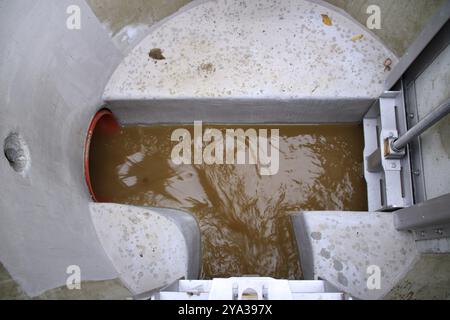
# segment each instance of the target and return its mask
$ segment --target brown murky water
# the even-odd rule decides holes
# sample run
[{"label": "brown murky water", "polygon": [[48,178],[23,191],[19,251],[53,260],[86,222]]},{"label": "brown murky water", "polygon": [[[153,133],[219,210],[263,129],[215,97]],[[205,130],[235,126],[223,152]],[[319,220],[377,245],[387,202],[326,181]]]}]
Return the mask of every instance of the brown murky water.
[{"label": "brown murky water", "polygon": [[[300,279],[301,273],[295,241],[289,218],[289,212],[301,210],[367,210],[365,183],[362,174],[363,135],[361,125],[282,125],[220,126],[203,124],[203,128],[217,128],[225,132],[225,128],[246,128],[265,129],[278,128],[280,133],[279,148],[279,172],[272,176],[261,176],[254,165],[174,165],[171,160],[171,150],[177,143],[170,140],[172,131],[182,126],[139,126],[125,127],[114,137],[94,136],[91,147],[90,169],[94,191],[100,200],[126,204],[176,208],[192,212],[199,220],[202,236],[202,251],[203,255],[202,278],[223,277],[255,274],[288,279]],[[184,126],[193,134],[192,126]]]}]

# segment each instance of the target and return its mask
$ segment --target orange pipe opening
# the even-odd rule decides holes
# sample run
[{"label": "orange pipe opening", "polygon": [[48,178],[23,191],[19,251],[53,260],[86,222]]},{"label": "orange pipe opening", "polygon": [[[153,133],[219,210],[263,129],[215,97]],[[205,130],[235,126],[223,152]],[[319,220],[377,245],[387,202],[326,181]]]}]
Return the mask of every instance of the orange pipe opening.
[{"label": "orange pipe opening", "polygon": [[117,120],[113,114],[109,109],[103,108],[96,113],[91,121],[88,129],[87,136],[85,141],[84,160],[84,170],[85,180],[90,194],[92,198],[95,202],[104,202],[104,199],[100,199],[94,192],[91,181],[90,171],[89,164],[89,159],[90,149],[92,138],[94,134],[99,134],[111,135],[115,134],[119,131],[120,127]]}]

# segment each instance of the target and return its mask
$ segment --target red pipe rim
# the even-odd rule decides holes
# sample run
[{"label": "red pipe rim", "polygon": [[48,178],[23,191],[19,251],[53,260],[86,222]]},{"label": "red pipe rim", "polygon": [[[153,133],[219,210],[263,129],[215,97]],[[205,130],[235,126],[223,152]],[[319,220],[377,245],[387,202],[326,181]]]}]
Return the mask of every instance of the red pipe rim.
[{"label": "red pipe rim", "polygon": [[103,108],[96,113],[90,123],[87,134],[85,142],[84,151],[84,170],[85,180],[90,194],[92,198],[95,202],[100,202],[99,198],[95,194],[91,182],[89,163],[90,148],[92,137],[97,125],[101,119],[105,119],[106,116],[111,120],[113,120],[113,128],[109,128],[115,131],[119,129],[118,123],[114,115],[109,109]]}]

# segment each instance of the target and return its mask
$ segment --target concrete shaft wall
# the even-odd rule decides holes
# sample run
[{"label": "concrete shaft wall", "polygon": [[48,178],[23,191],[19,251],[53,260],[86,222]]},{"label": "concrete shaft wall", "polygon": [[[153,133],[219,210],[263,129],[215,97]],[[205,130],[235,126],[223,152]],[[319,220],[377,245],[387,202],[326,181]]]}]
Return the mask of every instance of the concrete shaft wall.
[{"label": "concrete shaft wall", "polygon": [[121,0],[86,0],[109,33],[117,47],[126,52],[141,40],[148,32],[152,25],[175,12],[181,7],[189,2],[189,0],[129,0],[125,1]]},{"label": "concrete shaft wall", "polygon": [[[83,281],[116,278],[116,273],[99,242],[92,224],[88,207],[89,197],[84,181],[83,164],[83,149],[88,125],[93,114],[102,104],[101,96],[105,85],[112,72],[122,57],[86,3],[78,0],[43,0],[37,1],[16,0],[0,2],[0,135],[1,142],[11,133],[17,133],[28,147],[30,161],[23,173],[15,172],[2,153],[0,163],[0,260],[4,266],[19,283],[28,295],[37,295],[48,289],[64,285],[68,276],[65,271],[69,265],[79,265]],[[66,21],[69,16],[66,12],[69,5],[78,5],[81,10],[81,30],[69,30],[66,26]]]},{"label": "concrete shaft wall", "polygon": [[[381,29],[372,31],[395,53],[399,56],[403,55],[408,47],[415,39],[431,16],[441,7],[445,0],[309,0],[313,2],[327,2],[344,10],[363,25],[365,25],[369,16],[366,9],[371,5],[378,5],[381,10]],[[191,0],[130,0],[126,1],[118,0],[87,0],[97,16],[113,38],[118,47],[127,52],[145,36],[148,30],[149,26],[161,20],[176,11]]]}]

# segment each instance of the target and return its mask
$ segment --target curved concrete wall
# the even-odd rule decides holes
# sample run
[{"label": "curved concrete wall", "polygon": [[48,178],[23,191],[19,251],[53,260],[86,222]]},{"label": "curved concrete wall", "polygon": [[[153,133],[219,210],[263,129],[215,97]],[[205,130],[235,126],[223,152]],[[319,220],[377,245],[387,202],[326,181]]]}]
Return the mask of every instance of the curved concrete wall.
[{"label": "curved concrete wall", "polygon": [[[367,9],[370,5],[376,5],[380,7],[382,20],[381,29],[372,30],[396,55],[402,56],[418,35],[426,23],[443,4],[447,0],[308,0],[314,2],[322,3],[326,2],[342,9],[360,23],[365,26],[368,18]],[[86,0],[90,5],[119,48],[124,52],[130,51],[148,32],[150,26],[173,13],[192,0],[131,0],[127,1],[117,0]]]},{"label": "curved concrete wall", "polygon": [[[122,58],[90,9],[82,0],[42,0],[38,1],[16,0],[0,2],[0,132],[1,142],[12,132],[18,133],[28,146],[30,158],[29,168],[20,174],[12,169],[2,151],[0,161],[0,261],[28,295],[35,296],[48,289],[64,285],[68,276],[65,269],[70,265],[79,265],[83,281],[115,278],[117,274],[101,246],[92,223],[88,203],[90,198],[83,177],[83,151],[87,127],[93,114],[102,106],[101,94],[110,74]],[[81,8],[81,30],[70,30],[66,27],[67,7],[74,4]]]},{"label": "curved concrete wall", "polygon": [[121,0],[86,0],[93,10],[108,32],[116,46],[124,52],[128,51],[142,39],[148,33],[151,26],[166,17],[175,12],[181,7],[191,0],[129,0],[125,1]]}]

